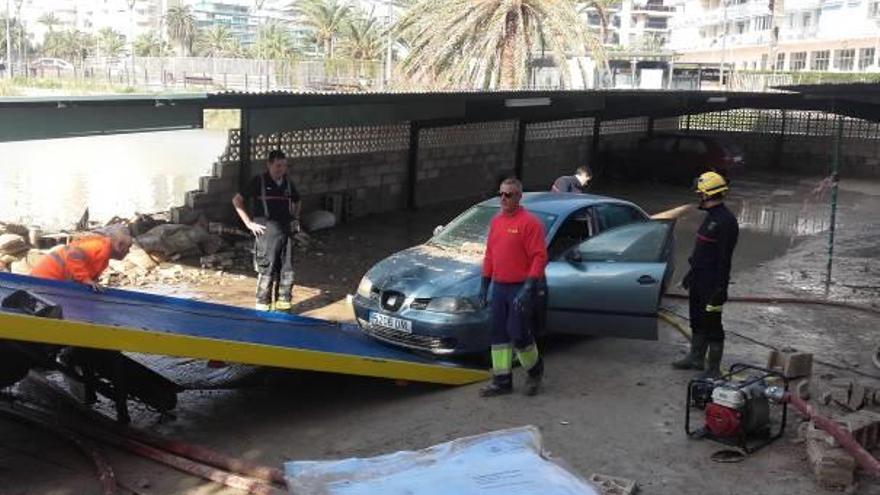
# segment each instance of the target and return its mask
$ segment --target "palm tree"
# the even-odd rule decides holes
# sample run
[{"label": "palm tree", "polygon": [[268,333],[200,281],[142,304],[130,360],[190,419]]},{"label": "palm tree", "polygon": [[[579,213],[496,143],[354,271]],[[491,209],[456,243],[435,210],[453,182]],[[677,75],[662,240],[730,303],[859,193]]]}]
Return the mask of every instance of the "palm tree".
[{"label": "palm tree", "polygon": [[604,43],[608,41],[608,29],[610,22],[610,9],[616,5],[620,4],[621,0],[578,0],[579,5],[578,10],[581,13],[593,12],[599,17],[600,25],[600,40]]},{"label": "palm tree", "polygon": [[166,24],[169,36],[171,40],[179,43],[182,55],[187,56],[191,53],[197,32],[196,24],[196,20],[189,5],[182,5],[179,1],[174,5],[170,6],[167,10],[165,17]]},{"label": "palm tree", "polygon": [[135,39],[134,46],[135,55],[139,57],[158,57],[165,56],[168,51],[167,45],[161,38],[159,33],[155,31],[151,31],[142,34]]},{"label": "palm tree", "polygon": [[81,31],[74,29],[61,32],[53,32],[47,35],[42,46],[42,51],[44,56],[60,58],[71,61],[76,64],[82,67],[84,59],[88,56],[95,46],[95,42],[92,37]]},{"label": "palm tree", "polygon": [[55,16],[53,12],[48,12],[39,17],[38,22],[46,27],[49,33],[54,33],[55,26],[60,25],[61,21]]},{"label": "palm tree", "polygon": [[384,49],[384,45],[382,37],[381,27],[377,18],[373,16],[372,11],[368,14],[360,10],[349,22],[347,35],[341,42],[340,47],[345,55],[353,59],[360,60],[377,60],[382,58],[382,53]]},{"label": "palm tree", "polygon": [[270,22],[263,26],[260,30],[257,42],[254,48],[261,58],[269,60],[275,60],[287,58],[293,53],[293,45],[288,30],[281,24],[277,22]]},{"label": "palm tree", "polygon": [[105,27],[99,30],[97,34],[99,48],[102,55],[107,58],[118,58],[122,53],[125,47],[125,42],[123,36],[111,28]]},{"label": "palm tree", "polygon": [[227,27],[220,25],[215,25],[211,30],[206,29],[201,31],[198,38],[197,47],[201,56],[214,57],[219,57],[226,56],[230,52],[235,39],[230,31]]},{"label": "palm tree", "polygon": [[337,39],[345,32],[352,10],[352,5],[345,0],[341,3],[337,0],[298,0],[290,4],[289,11],[298,17],[302,25],[309,29],[316,44],[321,47],[325,58],[334,58]]},{"label": "palm tree", "polygon": [[[543,44],[555,60],[561,72],[564,85],[570,86],[574,80],[568,58],[590,55],[595,59],[604,60],[604,50],[600,41],[586,27],[575,8],[573,0],[510,0],[503,2],[496,0],[420,0],[411,7],[398,22],[397,29],[400,35],[410,43],[410,50],[402,65],[404,71],[410,78],[433,85],[512,89],[525,87],[527,80],[529,60],[535,51],[535,47]],[[582,78],[586,77],[585,68],[578,58],[577,68]]]}]

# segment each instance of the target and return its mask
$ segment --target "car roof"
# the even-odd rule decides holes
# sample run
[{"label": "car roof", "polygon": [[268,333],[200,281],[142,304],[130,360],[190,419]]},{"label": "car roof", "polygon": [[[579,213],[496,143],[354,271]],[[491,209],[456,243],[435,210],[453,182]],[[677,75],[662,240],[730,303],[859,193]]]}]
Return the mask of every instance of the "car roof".
[{"label": "car roof", "polygon": [[[599,195],[576,193],[538,192],[524,192],[521,204],[531,211],[535,211],[557,215],[566,215],[576,210],[589,206],[605,203],[615,203],[636,206],[632,203],[624,200]],[[500,200],[497,196],[479,203],[480,206],[500,207]]]}]

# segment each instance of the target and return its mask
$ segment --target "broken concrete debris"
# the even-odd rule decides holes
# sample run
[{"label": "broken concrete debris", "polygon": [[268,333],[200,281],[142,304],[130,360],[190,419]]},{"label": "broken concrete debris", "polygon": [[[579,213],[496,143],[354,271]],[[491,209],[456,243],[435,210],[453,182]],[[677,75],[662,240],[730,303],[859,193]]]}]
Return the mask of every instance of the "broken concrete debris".
[{"label": "broken concrete debris", "polygon": [[600,474],[592,474],[588,480],[600,488],[602,495],[630,495],[635,494],[638,488],[636,482],[628,479]]}]

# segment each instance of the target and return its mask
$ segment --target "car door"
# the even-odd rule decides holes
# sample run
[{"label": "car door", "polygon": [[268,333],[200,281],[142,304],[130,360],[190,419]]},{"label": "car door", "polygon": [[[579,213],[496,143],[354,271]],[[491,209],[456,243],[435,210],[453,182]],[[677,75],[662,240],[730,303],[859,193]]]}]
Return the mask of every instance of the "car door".
[{"label": "car door", "polygon": [[623,225],[603,232],[574,247],[561,258],[550,262],[547,267],[548,298],[547,327],[549,331],[586,335],[609,336],[653,340],[657,339],[657,313],[661,297],[671,277],[670,259],[673,249],[674,221],[652,220]]}]

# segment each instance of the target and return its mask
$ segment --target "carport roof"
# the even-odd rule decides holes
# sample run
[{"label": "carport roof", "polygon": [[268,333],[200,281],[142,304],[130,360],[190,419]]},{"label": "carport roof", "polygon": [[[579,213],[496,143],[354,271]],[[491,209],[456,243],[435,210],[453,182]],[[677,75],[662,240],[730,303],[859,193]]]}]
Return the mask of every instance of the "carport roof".
[{"label": "carport roof", "polygon": [[253,131],[274,128],[282,124],[288,129],[415,122],[425,127],[511,119],[535,122],[584,117],[596,117],[606,120],[636,117],[665,117],[741,108],[821,110],[872,120],[880,120],[880,106],[878,84],[866,85],[787,86],[784,93],[646,90],[495,91],[405,92],[348,93],[344,92],[228,92],[160,95],[132,95],[20,98],[0,98],[0,141],[201,127],[200,110],[214,108],[240,109],[248,112]]}]

